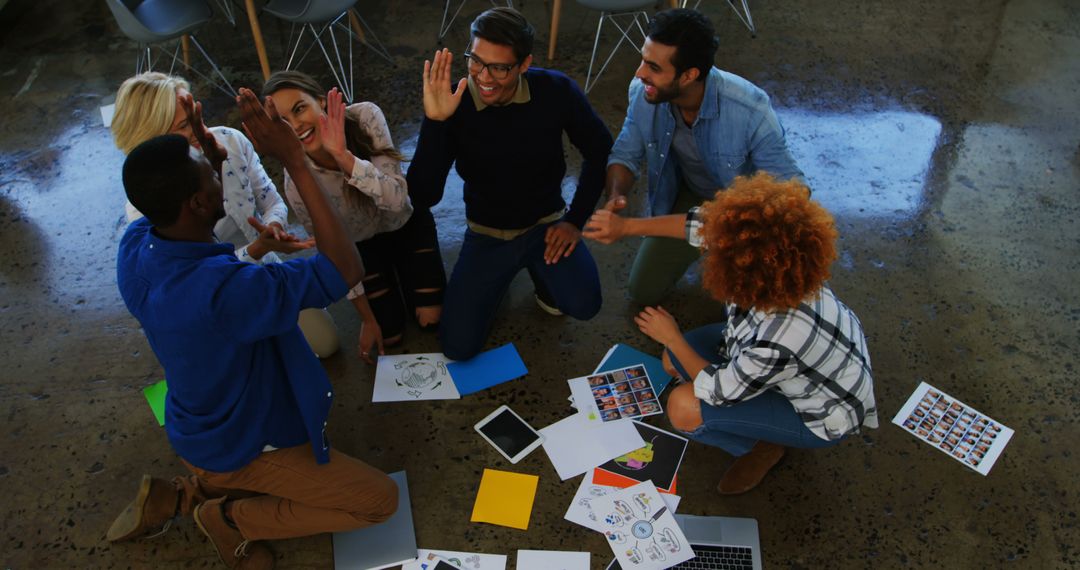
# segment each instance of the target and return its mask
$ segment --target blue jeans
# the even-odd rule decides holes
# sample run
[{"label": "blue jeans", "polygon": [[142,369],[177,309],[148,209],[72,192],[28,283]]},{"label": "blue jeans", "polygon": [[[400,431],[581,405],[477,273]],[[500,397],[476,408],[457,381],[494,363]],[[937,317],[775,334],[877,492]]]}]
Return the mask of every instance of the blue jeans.
[{"label": "blue jeans", "polygon": [[[734,456],[741,456],[749,452],[760,439],[787,447],[802,448],[821,448],[836,445],[842,440],[826,440],[819,437],[807,428],[792,405],[782,393],[770,389],[755,397],[730,406],[714,406],[702,401],[701,406],[702,425],[686,434],[689,438],[707,445],[719,447]],[[699,328],[686,333],[685,338],[694,350],[703,358],[716,365],[721,359],[717,346],[723,341],[725,324],[717,323]],[[673,354],[668,350],[669,358],[682,377],[692,380]]]},{"label": "blue jeans", "polygon": [[571,255],[549,265],[544,262],[545,234],[550,224],[543,224],[512,240],[502,240],[467,230],[459,257],[446,288],[440,331],[440,338],[444,354],[453,360],[467,360],[482,350],[499,306],[512,280],[521,269],[527,269],[539,287],[544,287],[559,309],[565,314],[580,320],[590,319],[599,312],[602,301],[598,269],[584,242],[580,240]]}]

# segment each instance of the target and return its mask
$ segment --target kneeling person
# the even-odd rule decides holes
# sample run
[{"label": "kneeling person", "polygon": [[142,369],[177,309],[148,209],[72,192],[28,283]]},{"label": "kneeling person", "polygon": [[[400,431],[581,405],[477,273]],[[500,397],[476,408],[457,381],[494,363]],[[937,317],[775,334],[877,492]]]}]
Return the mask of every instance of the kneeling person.
[{"label": "kneeling person", "polygon": [[122,239],[118,259],[118,285],[126,305],[140,323],[170,382],[165,412],[167,438],[193,476],[177,477],[170,482],[144,475],[137,496],[107,532],[109,541],[128,540],[163,528],[178,514],[191,514],[228,566],[272,568],[273,556],[262,541],[353,529],[387,520],[397,509],[397,485],[384,473],[330,447],[324,430],[334,394],[328,378],[297,327],[297,315],[303,308],[325,306],[343,297],[364,275],[357,252],[326,197],[305,164],[298,140],[270,103],[265,111],[250,91],[242,90],[241,108],[245,126],[257,149],[280,159],[296,184],[311,216],[320,253],[313,257],[260,266],[238,260],[231,245],[215,243],[213,228],[224,212],[219,171],[225,157],[206,139],[202,154],[177,135],[158,136],[136,147],[124,162],[123,183],[130,202],[146,216],[130,225]]}]

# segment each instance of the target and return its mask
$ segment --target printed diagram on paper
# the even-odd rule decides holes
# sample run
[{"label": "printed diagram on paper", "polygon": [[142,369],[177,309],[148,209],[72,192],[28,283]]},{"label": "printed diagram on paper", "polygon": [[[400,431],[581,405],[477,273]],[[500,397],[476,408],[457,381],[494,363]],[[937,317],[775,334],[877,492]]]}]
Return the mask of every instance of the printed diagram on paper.
[{"label": "printed diagram on paper", "polygon": [[424,354],[386,355],[379,356],[372,402],[379,402],[448,399],[458,399],[460,396],[447,369],[447,364],[453,362],[440,353]]},{"label": "printed diagram on paper", "polygon": [[453,551],[419,549],[417,561],[403,565],[401,570],[431,570],[440,558],[455,567],[464,570],[505,570],[507,555],[498,555]]},{"label": "printed diagram on paper", "polygon": [[[593,471],[591,470],[585,473],[581,484],[565,514],[564,519],[601,533],[605,532],[604,524],[600,522],[593,508],[593,502],[613,492],[621,490],[617,487],[596,484],[593,479]],[[661,496],[665,504],[673,514],[676,510],[680,501],[679,496],[668,494]]]},{"label": "printed diagram on paper", "polygon": [[590,501],[611,547],[622,568],[661,570],[693,558],[695,555],[669,509],[652,483],[646,482],[608,494]]}]

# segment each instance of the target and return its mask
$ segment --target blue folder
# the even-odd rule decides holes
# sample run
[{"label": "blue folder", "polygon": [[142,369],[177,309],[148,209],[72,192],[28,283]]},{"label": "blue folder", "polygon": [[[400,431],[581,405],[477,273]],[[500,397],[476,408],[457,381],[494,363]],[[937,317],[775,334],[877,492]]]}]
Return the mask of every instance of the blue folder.
[{"label": "blue folder", "polygon": [[525,375],[528,371],[525,365],[513,344],[509,343],[501,347],[484,352],[466,361],[453,362],[447,365],[447,369],[460,395],[464,396]]}]

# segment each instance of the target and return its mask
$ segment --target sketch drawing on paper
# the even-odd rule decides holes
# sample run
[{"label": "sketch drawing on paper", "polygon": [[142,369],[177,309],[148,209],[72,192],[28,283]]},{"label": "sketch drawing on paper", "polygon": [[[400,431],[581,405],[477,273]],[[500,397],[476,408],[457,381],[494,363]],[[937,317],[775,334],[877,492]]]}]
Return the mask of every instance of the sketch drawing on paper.
[{"label": "sketch drawing on paper", "polygon": [[441,354],[414,354],[410,355],[380,355],[376,375],[373,402],[445,399],[456,399],[460,396],[445,365],[451,361]]},{"label": "sketch drawing on paper", "polygon": [[651,483],[643,483],[612,496],[601,504],[601,500],[594,501],[593,506],[598,509],[605,530],[604,534],[623,568],[657,569],[670,567],[693,557],[694,553],[689,547],[671,512]]},{"label": "sketch drawing on paper", "polygon": [[395,384],[411,396],[419,398],[427,391],[437,389],[448,375],[445,364],[441,362],[430,360],[421,355],[413,362],[399,362],[394,365],[394,369],[398,371],[400,375],[395,379]]}]

